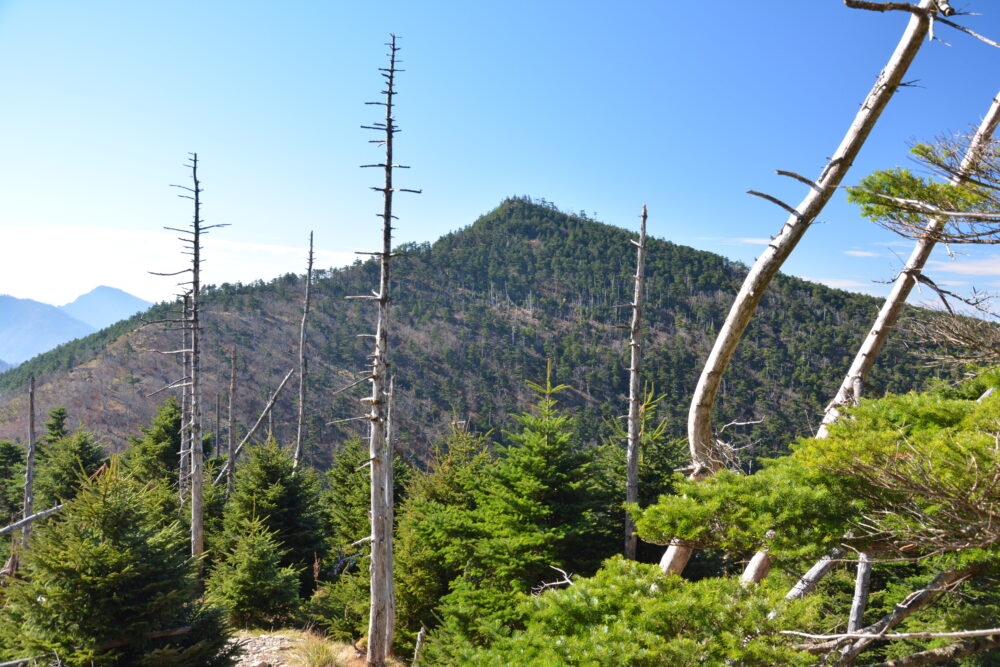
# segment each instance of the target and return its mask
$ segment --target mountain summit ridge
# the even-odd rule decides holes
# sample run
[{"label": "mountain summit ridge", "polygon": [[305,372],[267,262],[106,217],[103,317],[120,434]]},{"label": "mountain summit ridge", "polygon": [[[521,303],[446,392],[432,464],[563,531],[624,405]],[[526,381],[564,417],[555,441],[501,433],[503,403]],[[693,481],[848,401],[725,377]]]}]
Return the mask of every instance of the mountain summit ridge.
[{"label": "mountain summit ridge", "polygon": [[[576,413],[579,437],[600,442],[622,412],[627,388],[625,325],[632,291],[635,233],[519,198],[507,200],[472,224],[431,242],[402,244],[395,262],[390,357],[396,381],[394,416],[401,450],[419,458],[459,420],[502,441],[514,415],[527,409],[533,398],[526,382],[544,379],[547,358],[552,361],[553,381],[572,386],[559,400]],[[745,433],[763,453],[778,451],[800,435],[812,432],[879,306],[881,300],[779,275],[765,296],[726,377],[717,412],[719,423],[767,417]],[[183,375],[176,359],[148,351],[178,348],[180,332],[137,327],[136,316],[0,374],[0,438],[21,437],[23,383],[32,372],[39,378],[39,407],[62,405],[117,448],[152,416],[163,395],[147,396]],[[647,252],[647,292],[643,381],[664,396],[661,414],[669,419],[669,434],[682,438],[688,403],[701,366],[747,267],[714,254],[650,237]],[[232,349],[237,353],[236,432],[253,422],[281,377],[295,366],[304,277],[289,273],[266,283],[223,285],[204,292],[204,378],[207,433],[217,430],[211,406],[226,397]],[[320,274],[314,285],[307,340],[311,364],[306,426],[310,455],[319,464],[347,438],[360,433],[357,423],[330,425],[331,421],[360,415],[363,382],[356,395],[334,392],[365,376],[368,350],[359,334],[370,333],[374,317],[368,305],[344,297],[368,293],[377,280],[377,264],[367,261]],[[884,390],[904,391],[918,387],[931,373],[896,337],[891,340],[869,381],[875,395]],[[296,412],[294,392],[285,392],[274,410],[275,436],[288,440]],[[176,304],[160,304],[147,313],[147,319],[164,319],[176,311]]]}]

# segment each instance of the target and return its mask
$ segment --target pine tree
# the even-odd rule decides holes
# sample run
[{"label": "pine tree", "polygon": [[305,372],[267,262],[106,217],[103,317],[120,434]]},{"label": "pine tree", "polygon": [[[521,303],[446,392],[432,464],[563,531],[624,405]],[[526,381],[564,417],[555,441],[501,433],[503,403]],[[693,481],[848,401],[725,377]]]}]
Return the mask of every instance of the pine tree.
[{"label": "pine tree", "polygon": [[295,568],[279,566],[287,551],[281,548],[274,535],[258,517],[244,521],[232,548],[216,566],[207,580],[208,599],[228,609],[230,623],[240,628],[261,627],[273,627],[287,621],[298,608],[299,575]]},{"label": "pine tree", "polygon": [[0,642],[7,657],[56,656],[60,664],[77,666],[138,664],[215,666],[231,664],[232,647],[226,647],[227,634],[219,613],[196,602],[193,560],[186,553],[186,537],[181,525],[164,517],[150,501],[152,488],[122,475],[116,458],[108,468],[91,480],[85,480],[76,497],[68,502],[58,518],[36,526],[31,548],[23,557],[25,579],[16,581],[8,590],[7,604],[0,613]]},{"label": "pine tree", "polygon": [[571,418],[557,410],[554,395],[568,387],[552,385],[550,376],[544,386],[529,383],[539,398],[532,412],[520,416],[521,431],[509,435],[513,444],[502,449],[501,458],[492,475],[476,488],[476,508],[457,518],[450,527],[456,547],[440,556],[445,563],[460,570],[462,575],[450,583],[451,592],[441,600],[442,625],[428,644],[428,657],[437,663],[453,665],[459,651],[471,645],[487,645],[524,621],[517,600],[547,579],[558,578],[552,568],[557,567],[577,573],[589,573],[617,547],[617,535],[611,533],[610,547],[594,542],[595,522],[602,495],[591,483],[591,455],[573,443]]},{"label": "pine tree", "polygon": [[456,428],[449,438],[434,449],[427,471],[415,474],[407,488],[405,501],[400,508],[397,533],[397,602],[400,624],[397,630],[397,646],[411,652],[421,626],[432,629],[438,625],[440,600],[448,593],[450,582],[458,578],[463,571],[454,564],[462,557],[443,557],[446,553],[458,551],[464,553],[468,548],[466,541],[458,536],[466,514],[476,509],[478,503],[476,490],[489,475],[495,460],[484,437]]},{"label": "pine tree", "polygon": [[[76,495],[83,481],[98,470],[105,461],[104,453],[92,434],[81,430],[71,435],[66,435],[50,441],[39,452],[38,464],[35,482],[35,507],[43,509],[71,499]],[[60,431],[50,429],[50,436]]]},{"label": "pine tree", "polygon": [[150,426],[140,428],[142,435],[130,438],[131,447],[124,454],[123,463],[132,475],[141,480],[163,479],[176,485],[179,466],[181,407],[175,398],[170,397],[161,405],[157,414]]},{"label": "pine tree", "polygon": [[324,555],[324,542],[321,526],[318,481],[314,473],[306,468],[294,470],[292,457],[282,450],[273,438],[265,443],[250,448],[248,459],[236,472],[234,490],[225,507],[223,521],[224,531],[223,542],[226,550],[231,550],[245,530],[247,522],[259,518],[285,551],[280,563],[282,567],[292,567],[300,572],[302,593],[310,593],[314,587],[313,564]]}]

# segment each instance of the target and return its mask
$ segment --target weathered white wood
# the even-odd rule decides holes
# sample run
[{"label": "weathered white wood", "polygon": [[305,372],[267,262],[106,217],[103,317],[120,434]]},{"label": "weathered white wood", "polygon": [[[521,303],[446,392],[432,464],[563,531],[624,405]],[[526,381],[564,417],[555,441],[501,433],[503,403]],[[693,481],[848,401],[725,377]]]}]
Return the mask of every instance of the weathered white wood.
[{"label": "weathered white wood", "polygon": [[381,70],[386,82],[384,102],[377,103],[385,107],[385,123],[368,127],[384,133],[385,163],[370,166],[384,168],[384,187],[372,189],[383,192],[382,233],[382,250],[377,254],[380,264],[379,290],[373,295],[378,307],[378,312],[371,377],[372,394],[363,400],[370,408],[367,417],[370,428],[369,446],[371,491],[370,496],[371,510],[370,608],[369,621],[367,663],[370,667],[383,667],[392,651],[395,617],[395,602],[392,561],[393,553],[392,471],[393,453],[388,433],[390,392],[388,381],[388,338],[390,295],[390,271],[392,228],[393,179],[393,138],[397,130],[393,113],[397,53],[396,38],[393,34],[389,45],[389,66]]},{"label": "weathered white wood", "polygon": [[231,353],[231,368],[228,401],[227,432],[226,477],[227,497],[232,494],[234,479],[234,466],[228,463],[233,460],[234,453],[234,405],[236,390],[236,381],[237,359],[236,348],[234,344]]},{"label": "weathered white wood", "polygon": [[293,459],[293,467],[297,468],[301,462],[302,452],[303,425],[305,405],[307,374],[306,335],[307,320],[310,306],[312,275],[314,257],[313,246],[313,233],[310,231],[308,257],[305,289],[299,339],[299,386],[296,429],[296,441]]},{"label": "weathered white wood", "polygon": [[[631,504],[638,503],[640,442],[641,436],[640,410],[641,406],[640,386],[642,301],[645,289],[645,261],[647,209],[643,204],[639,240],[635,243],[637,250],[636,268],[630,334],[629,399],[626,484],[626,502]],[[636,559],[637,541],[635,525],[630,512],[626,510],[624,557],[632,560]]]},{"label": "weathered white wood", "polygon": [[771,567],[771,559],[768,551],[760,551],[753,556],[741,576],[741,582],[745,585],[758,582],[765,578],[769,572]]},{"label": "weathered white wood", "polygon": [[192,154],[191,165],[192,172],[194,212],[192,224],[192,264],[191,309],[189,317],[189,325],[191,352],[190,357],[190,413],[189,450],[191,485],[191,555],[199,560],[204,551],[203,453],[202,441],[200,356],[200,274],[202,221],[200,217],[200,196],[201,190],[197,172],[198,164],[197,154]]},{"label": "weathered white wood", "polygon": [[213,483],[217,484],[231,474],[230,471],[234,469],[236,459],[244,447],[257,432],[274,406],[278,398],[296,369],[292,367],[283,379],[276,390],[272,394],[269,400],[257,421],[248,433],[244,437],[223,466]]},{"label": "weathered white wood", "polygon": [[863,625],[863,618],[867,605],[869,593],[872,566],[867,553],[860,553],[857,568],[854,594],[847,629],[849,633],[857,633]]},{"label": "weathered white wood", "polygon": [[[942,218],[931,218],[927,224],[922,238],[918,239],[905,266],[896,279],[865,340],[859,349],[835,397],[826,410],[822,423],[816,437],[822,438],[828,435],[828,426],[838,418],[843,407],[856,404],[860,396],[865,380],[890,333],[916,281],[916,277],[925,265],[936,243],[936,235],[947,222]],[[959,171],[949,182],[953,185],[960,185],[970,174],[982,158],[983,153],[989,146],[1000,120],[1000,94],[993,100],[976,133],[971,140],[961,163]]]},{"label": "weathered white wood", "polygon": [[[929,19],[926,13],[912,13],[903,35],[888,62],[880,73],[840,144],[803,200],[790,215],[778,233],[757,260],[746,277],[719,333],[697,384],[690,407],[688,423],[689,444],[696,473],[704,469],[711,475],[725,465],[715,445],[712,428],[712,414],[723,374],[769,283],[840,184],[885,107],[896,91],[928,32]],[[680,571],[683,554],[678,551],[678,556],[660,566],[666,570]],[[937,8],[936,0],[921,0],[919,8],[928,12]]]},{"label": "weathered white wood", "polygon": [[[35,379],[33,375],[29,378],[29,390],[28,439],[26,457],[25,479],[23,493],[23,517],[28,519],[33,513],[33,484],[35,469],[36,439],[35,426]],[[30,522],[24,526],[22,534],[22,547],[26,549],[31,530]]]},{"label": "weathered white wood", "polygon": [[61,504],[26,517],[17,522],[14,523],[0,529],[0,535],[16,530],[25,526],[39,519],[44,518],[61,510],[63,506]]}]

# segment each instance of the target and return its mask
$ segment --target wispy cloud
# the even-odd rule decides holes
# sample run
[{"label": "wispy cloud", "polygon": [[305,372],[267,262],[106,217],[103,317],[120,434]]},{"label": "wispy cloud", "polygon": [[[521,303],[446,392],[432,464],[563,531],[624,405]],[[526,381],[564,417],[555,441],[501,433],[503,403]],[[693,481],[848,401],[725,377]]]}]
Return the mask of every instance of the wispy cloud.
[{"label": "wispy cloud", "polygon": [[945,273],[974,276],[1000,276],[1000,255],[991,255],[991,256],[978,259],[960,259],[956,261],[933,260],[928,263],[929,268]]},{"label": "wispy cloud", "polygon": [[[185,277],[170,278],[150,275],[149,271],[171,272],[186,267],[177,235],[166,232],[117,229],[94,226],[41,225],[36,226],[0,225],[0,234],[7,248],[45,248],[45,261],[39,263],[37,253],[11,251],[0,264],[0,292],[54,304],[65,303],[99,285],[115,286],[146,299],[156,301],[170,299],[177,290],[175,283]],[[223,238],[224,231],[204,237],[203,283],[250,282],[259,279],[268,280],[287,273],[304,273],[307,250],[306,244],[300,247],[239,241]],[[343,266],[352,262],[356,256],[349,250],[316,249],[316,265],[318,269]]]},{"label": "wispy cloud", "polygon": [[760,245],[767,246],[772,240],[768,238],[752,237],[697,237],[697,240],[714,242],[723,245]]},{"label": "wispy cloud", "polygon": [[883,256],[880,253],[871,251],[859,250],[847,250],[843,253],[849,256],[863,258],[874,258]]}]

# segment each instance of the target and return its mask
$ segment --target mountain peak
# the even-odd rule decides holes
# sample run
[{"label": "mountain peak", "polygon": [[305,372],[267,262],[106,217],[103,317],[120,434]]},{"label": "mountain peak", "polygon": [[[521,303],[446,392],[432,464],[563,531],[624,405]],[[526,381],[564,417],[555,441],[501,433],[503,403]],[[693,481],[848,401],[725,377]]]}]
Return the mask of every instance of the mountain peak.
[{"label": "mountain peak", "polygon": [[128,293],[118,288],[102,285],[81,296],[69,303],[59,307],[61,311],[99,330],[149,308],[153,304]]}]

